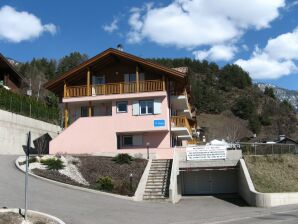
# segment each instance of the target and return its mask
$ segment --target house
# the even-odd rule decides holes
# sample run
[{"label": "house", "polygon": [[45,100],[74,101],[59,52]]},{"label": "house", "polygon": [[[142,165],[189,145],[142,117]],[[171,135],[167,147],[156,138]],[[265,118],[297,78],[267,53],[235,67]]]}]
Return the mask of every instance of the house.
[{"label": "house", "polygon": [[187,145],[187,141],[191,141],[197,136],[196,127],[196,122],[189,122],[195,120],[191,106],[186,69],[171,69],[119,50],[110,48],[106,50],[53,80],[45,84],[45,88],[55,93],[60,99],[64,117],[64,131],[57,137],[50,142],[50,154],[59,152],[72,154],[77,153],[115,153],[119,152],[132,153],[146,153],[146,147],[150,146],[150,152],[156,154],[157,158],[171,157],[173,147]]},{"label": "house", "polygon": [[21,90],[22,85],[26,84],[24,80],[24,77],[19,73],[16,70],[9,60],[6,58],[0,53],[0,85],[7,89],[9,89],[15,92],[20,92]]},{"label": "house", "polygon": [[288,137],[284,135],[280,135],[278,140],[275,141],[275,143],[286,144],[290,144],[295,146],[295,152],[298,153],[298,141],[295,141],[295,140]]}]

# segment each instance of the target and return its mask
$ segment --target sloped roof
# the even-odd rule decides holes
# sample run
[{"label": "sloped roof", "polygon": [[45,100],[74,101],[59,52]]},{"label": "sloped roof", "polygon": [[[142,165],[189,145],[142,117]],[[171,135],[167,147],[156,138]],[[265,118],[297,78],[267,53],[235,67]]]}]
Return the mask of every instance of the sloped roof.
[{"label": "sloped roof", "polygon": [[183,79],[186,77],[186,73],[173,69],[165,67],[160,65],[144,59],[136,56],[113,48],[110,48],[106,50],[93,57],[74,68],[67,72],[59,76],[55,79],[48,82],[44,85],[44,87],[50,90],[54,90],[57,85],[63,85],[65,80],[72,77],[74,75],[95,64],[101,60],[107,57],[111,56],[115,56],[123,58],[127,60],[135,62],[143,66],[149,67],[156,70],[160,71],[166,74],[175,78],[178,78]]},{"label": "sloped roof", "polygon": [[5,56],[0,53],[0,70],[1,68],[6,69],[12,72],[11,74],[15,76],[23,81],[24,81],[24,78],[15,68],[6,58]]}]

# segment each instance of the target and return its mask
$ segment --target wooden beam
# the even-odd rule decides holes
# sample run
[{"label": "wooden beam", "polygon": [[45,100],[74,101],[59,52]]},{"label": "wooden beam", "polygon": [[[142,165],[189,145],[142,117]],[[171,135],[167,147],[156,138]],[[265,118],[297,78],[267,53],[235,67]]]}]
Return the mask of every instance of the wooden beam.
[{"label": "wooden beam", "polygon": [[137,91],[135,92],[139,92],[140,88],[139,87],[139,68],[140,67],[136,66],[136,85]]},{"label": "wooden beam", "polygon": [[69,116],[68,113],[69,115],[68,110],[68,105],[69,104],[65,103],[64,108],[64,127],[67,128],[68,126]]},{"label": "wooden beam", "polygon": [[165,78],[165,75],[162,76],[163,92],[164,91],[166,90]]},{"label": "wooden beam", "polygon": [[64,98],[67,97],[67,86],[65,82],[64,85]]},{"label": "wooden beam", "polygon": [[88,67],[87,74],[87,96],[88,96],[92,95],[90,93],[90,70]]},{"label": "wooden beam", "polygon": [[92,103],[93,102],[89,101],[88,110],[88,117],[92,117]]}]

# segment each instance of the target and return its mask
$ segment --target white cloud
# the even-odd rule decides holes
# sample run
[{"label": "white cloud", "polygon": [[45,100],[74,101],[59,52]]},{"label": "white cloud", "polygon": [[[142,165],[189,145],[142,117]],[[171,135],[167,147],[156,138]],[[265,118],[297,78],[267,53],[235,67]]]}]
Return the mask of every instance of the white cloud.
[{"label": "white cloud", "polygon": [[298,27],[292,32],[282,34],[273,39],[269,39],[264,49],[259,49],[257,46],[252,55],[248,60],[240,59],[234,62],[250,73],[251,77],[255,79],[276,79],[289,74],[293,73],[298,72],[298,67],[295,60],[298,60]]},{"label": "white cloud", "polygon": [[242,67],[245,70],[249,72],[250,76],[254,79],[277,79],[283,76],[288,75],[296,71],[298,69],[297,68],[294,62],[290,60],[281,61],[279,60],[275,60],[271,58],[265,53],[263,54],[259,54],[255,55],[251,58],[248,60],[238,59],[235,63]]},{"label": "white cloud", "polygon": [[118,19],[116,18],[109,24],[107,24],[103,26],[103,28],[106,32],[111,33],[117,30],[118,30]]},{"label": "white cloud", "polygon": [[34,15],[24,11],[16,11],[14,7],[8,6],[3,6],[0,10],[0,39],[5,40],[12,42],[18,43],[25,40],[30,40],[39,37],[42,33],[47,32],[51,33],[53,36],[56,32],[56,27],[53,23],[43,25],[39,18]]},{"label": "white cloud", "polygon": [[265,51],[272,57],[278,59],[298,59],[298,27],[292,32],[286,33],[278,36],[277,38],[271,39],[268,42],[266,48],[265,46]]},{"label": "white cloud", "polygon": [[240,37],[249,28],[258,29],[269,27],[271,21],[278,17],[280,8],[285,6],[285,0],[272,0],[268,1],[260,0],[220,0],[175,0],[167,6],[159,7],[150,6],[145,9],[138,9],[134,8],[131,12],[129,23],[131,29],[128,35],[128,41],[134,43],[147,39],[162,45],[173,45],[179,47],[191,48],[203,45],[221,45],[236,39]]},{"label": "white cloud", "polygon": [[207,50],[202,50],[194,51],[193,53],[195,56],[195,58],[200,60],[209,59],[213,61],[228,61],[232,59],[237,50],[238,49],[234,46],[220,45],[216,45]]}]

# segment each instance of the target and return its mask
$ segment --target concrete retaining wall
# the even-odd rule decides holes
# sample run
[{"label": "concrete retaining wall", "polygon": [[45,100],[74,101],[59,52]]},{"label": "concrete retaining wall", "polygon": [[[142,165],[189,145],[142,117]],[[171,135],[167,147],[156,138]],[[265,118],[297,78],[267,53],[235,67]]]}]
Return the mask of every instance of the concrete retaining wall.
[{"label": "concrete retaining wall", "polygon": [[174,153],[172,163],[171,175],[170,180],[169,193],[169,197],[172,203],[176,203],[180,201],[181,197],[181,193],[179,190],[178,177],[179,173],[179,169],[180,153],[178,150],[179,149],[174,149]]},{"label": "concrete retaining wall", "polygon": [[137,201],[142,201],[143,199],[143,195],[144,195],[147,182],[149,174],[150,168],[152,163],[152,159],[149,159],[146,167],[140,180],[136,191],[134,196],[134,200]]},{"label": "concrete retaining wall", "polygon": [[22,146],[26,144],[27,133],[31,130],[31,137],[32,141],[31,144],[33,147],[33,140],[37,138],[46,133],[48,133],[52,138],[56,137],[59,132],[61,132],[61,128],[59,126],[38,120],[30,118],[20,115],[9,112],[8,111],[0,110],[0,154],[11,154],[20,155],[24,154]]},{"label": "concrete retaining wall", "polygon": [[277,206],[294,204],[298,204],[298,192],[288,193],[261,193],[255,190],[252,180],[250,176],[244,160],[242,159],[240,160],[239,171],[239,180],[238,184],[239,184],[238,190],[239,188],[239,193],[241,196],[249,205],[259,207],[272,207]]}]

